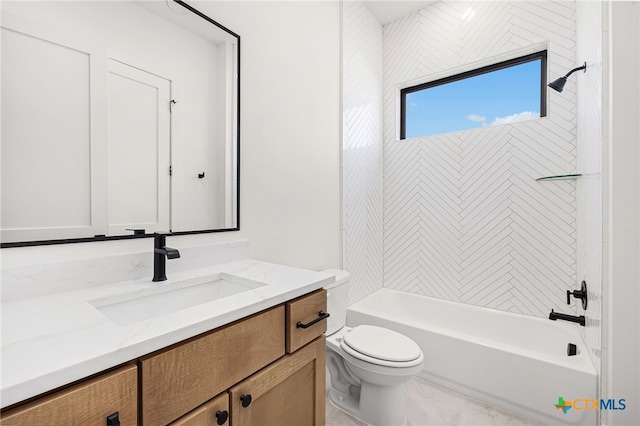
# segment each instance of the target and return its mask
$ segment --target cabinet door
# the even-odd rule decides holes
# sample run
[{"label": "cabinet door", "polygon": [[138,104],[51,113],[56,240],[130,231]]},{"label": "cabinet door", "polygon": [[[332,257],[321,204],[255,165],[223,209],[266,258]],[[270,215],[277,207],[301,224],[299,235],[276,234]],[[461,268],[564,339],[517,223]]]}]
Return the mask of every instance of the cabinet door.
[{"label": "cabinet door", "polygon": [[120,59],[110,58],[108,64],[108,127],[107,131],[109,152],[108,161],[108,194],[109,224],[108,235],[118,235],[127,234],[127,228],[145,229],[147,233],[171,229],[170,218],[170,173],[171,115],[168,107],[171,99],[171,80],[161,76],[157,69],[144,70]]},{"label": "cabinet door", "polygon": [[204,426],[229,425],[229,397],[227,393],[224,393],[215,398],[170,424],[170,426]]},{"label": "cabinet door", "polygon": [[0,423],[5,426],[9,425],[24,426],[38,425],[59,426],[106,426],[108,417],[117,414],[121,426],[137,426],[137,368],[134,364],[80,383],[69,388],[52,394],[2,414]]},{"label": "cabinet door", "polygon": [[233,426],[255,425],[260,426],[321,426],[325,424],[325,338],[322,336],[293,354],[284,357],[230,389],[231,421]]}]

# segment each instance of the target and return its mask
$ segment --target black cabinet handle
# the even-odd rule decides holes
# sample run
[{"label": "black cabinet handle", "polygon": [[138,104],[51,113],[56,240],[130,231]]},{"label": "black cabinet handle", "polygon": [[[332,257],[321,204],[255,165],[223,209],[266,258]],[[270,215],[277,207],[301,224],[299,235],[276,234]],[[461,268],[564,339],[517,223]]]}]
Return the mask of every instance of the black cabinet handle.
[{"label": "black cabinet handle", "polygon": [[225,411],[217,411],[215,415],[217,420],[217,424],[219,425],[223,425],[228,419],[229,415],[228,411],[224,410]]},{"label": "black cabinet handle", "polygon": [[252,400],[252,396],[249,394],[245,394],[247,395],[241,395],[241,397],[240,398],[242,407],[246,408],[247,407],[251,404]]},{"label": "black cabinet handle", "polygon": [[331,315],[328,313],[326,313],[322,311],[319,311],[318,317],[310,322],[304,325],[301,321],[297,322],[296,327],[305,329],[329,317]]},{"label": "black cabinet handle", "polygon": [[106,426],[120,426],[119,416],[119,412],[116,412],[106,417]]}]

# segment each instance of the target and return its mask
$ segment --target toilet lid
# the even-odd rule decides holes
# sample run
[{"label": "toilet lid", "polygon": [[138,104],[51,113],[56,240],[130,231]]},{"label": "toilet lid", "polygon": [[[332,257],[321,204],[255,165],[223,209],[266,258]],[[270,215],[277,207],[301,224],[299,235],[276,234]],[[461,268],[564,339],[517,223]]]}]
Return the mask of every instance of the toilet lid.
[{"label": "toilet lid", "polygon": [[362,325],[355,328],[345,335],[342,343],[354,350],[370,357],[382,360],[396,362],[403,362],[412,361],[418,359],[422,353],[418,345],[411,339],[397,332],[384,328],[367,325]]}]

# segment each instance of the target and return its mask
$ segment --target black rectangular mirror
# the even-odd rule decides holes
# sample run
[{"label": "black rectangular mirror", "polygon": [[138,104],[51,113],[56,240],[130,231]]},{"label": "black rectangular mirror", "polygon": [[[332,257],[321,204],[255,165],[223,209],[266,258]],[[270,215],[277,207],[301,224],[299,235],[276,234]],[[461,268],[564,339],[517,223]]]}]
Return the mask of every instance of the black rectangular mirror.
[{"label": "black rectangular mirror", "polygon": [[142,237],[159,231],[181,234],[239,230],[240,58],[240,36],[180,0],[148,0],[144,1],[2,1],[1,6],[2,102],[1,167],[1,244],[8,247]]}]

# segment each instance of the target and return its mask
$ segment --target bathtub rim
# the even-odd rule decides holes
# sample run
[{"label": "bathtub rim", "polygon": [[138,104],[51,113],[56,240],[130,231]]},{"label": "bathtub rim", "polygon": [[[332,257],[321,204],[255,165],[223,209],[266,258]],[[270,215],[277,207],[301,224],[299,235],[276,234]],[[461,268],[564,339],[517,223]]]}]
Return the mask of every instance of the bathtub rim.
[{"label": "bathtub rim", "polygon": [[[590,357],[582,335],[577,324],[554,321],[529,315],[515,313],[453,301],[387,288],[381,288],[349,306],[347,310],[347,325],[350,326],[348,313],[351,311],[369,315],[372,311],[370,303],[375,298],[381,298],[385,305],[389,306],[389,295],[397,295],[401,297],[419,298],[426,300],[430,303],[438,303],[456,309],[463,309],[484,314],[498,315],[504,317],[506,321],[510,318],[537,322],[546,327],[553,327],[570,336],[569,342],[577,345],[579,352],[576,356],[556,355],[541,351],[535,352],[496,340],[481,338],[472,334],[466,333],[439,325],[432,325],[428,328],[430,332],[471,342],[486,347],[500,349],[525,357],[538,360],[542,357],[545,362],[597,376],[597,371]],[[386,320],[422,329],[422,322],[409,319],[405,322],[400,322],[398,318],[388,312],[377,311]]]}]

